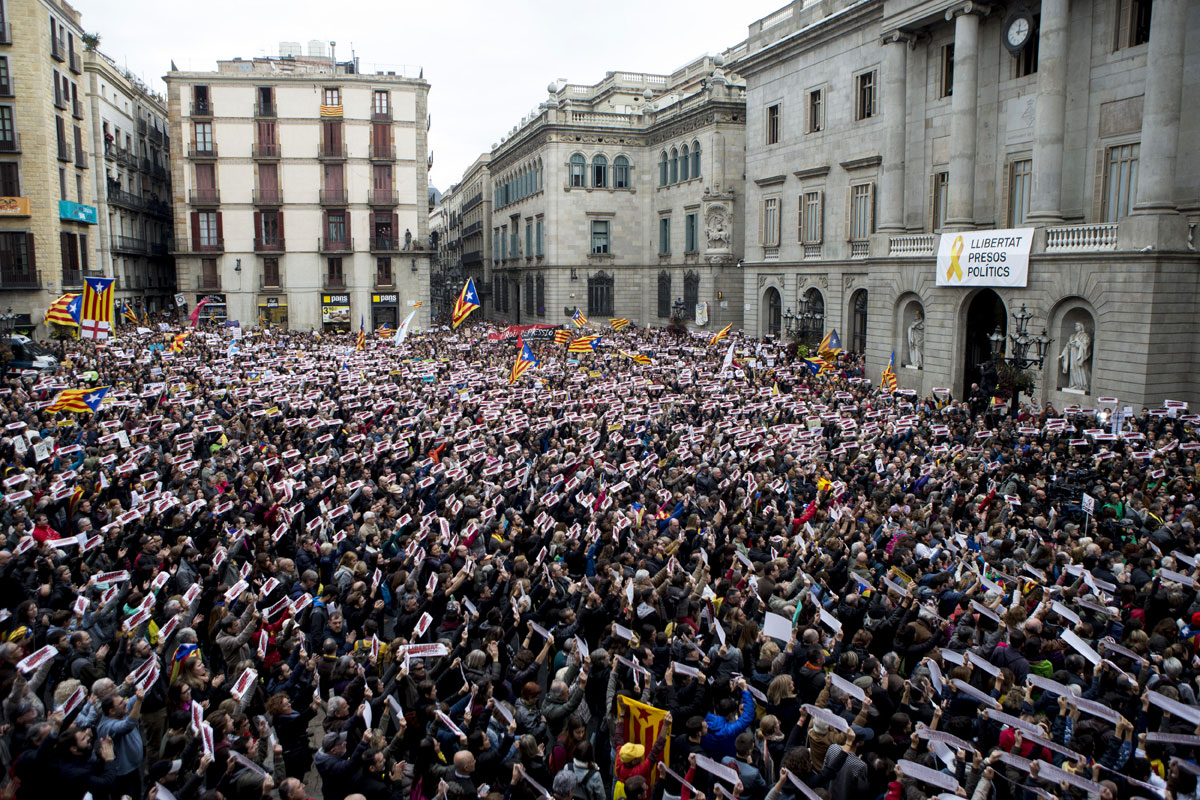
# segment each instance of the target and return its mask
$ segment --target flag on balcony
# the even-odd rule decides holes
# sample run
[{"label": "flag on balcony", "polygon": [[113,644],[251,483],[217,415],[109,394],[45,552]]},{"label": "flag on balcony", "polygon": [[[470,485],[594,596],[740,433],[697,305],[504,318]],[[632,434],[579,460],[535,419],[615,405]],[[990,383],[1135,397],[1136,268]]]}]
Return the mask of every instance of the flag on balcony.
[{"label": "flag on balcony", "polygon": [[185,330],[175,335],[170,348],[171,352],[178,353],[183,351],[185,342],[190,334],[190,330]]},{"label": "flag on balcony", "polygon": [[579,309],[576,309],[571,319],[579,328],[586,326],[588,322],[587,318],[583,315]]},{"label": "flag on balcony", "polygon": [[360,318],[360,330],[357,335],[356,339],[355,348],[356,351],[361,351],[365,349],[366,338],[365,329],[365,316]]},{"label": "flag on balcony", "polygon": [[530,366],[535,366],[540,363],[533,354],[528,345],[519,340],[520,352],[517,359],[512,368],[509,380],[510,385],[515,383]]},{"label": "flag on balcony", "polygon": [[631,324],[629,320],[625,318],[610,319],[609,322],[613,329],[618,331]]},{"label": "flag on balcony", "polygon": [[881,376],[881,388],[885,391],[890,392],[894,392],[898,389],[898,384],[894,368],[895,354],[893,350],[891,356],[889,363],[884,369]]},{"label": "flag on balcony", "polygon": [[571,342],[568,348],[568,352],[577,353],[589,353],[594,352],[601,338],[600,334],[581,337]]},{"label": "flag on balcony", "polygon": [[122,305],[122,318],[126,321],[136,326],[139,322],[139,321],[136,313],[126,300]]},{"label": "flag on balcony", "polygon": [[101,387],[63,390],[46,410],[52,413],[64,411],[83,413],[95,413],[102,403],[110,386]]},{"label": "flag on balcony", "polygon": [[479,299],[472,278],[468,279],[455,302],[452,314],[452,327],[457,328],[472,312],[480,307]]},{"label": "flag on balcony", "polygon": [[560,329],[555,331],[554,336],[554,343],[559,346],[565,345],[570,341],[571,333],[568,329]]},{"label": "flag on balcony", "polygon": [[818,353],[828,360],[833,360],[843,347],[836,329],[831,329],[831,331],[824,336],[818,348]]},{"label": "flag on balcony", "polygon": [[732,323],[731,323],[712,336],[709,343],[710,346],[715,344],[728,335],[732,327]]},{"label": "flag on balcony", "polygon": [[320,109],[320,116],[323,118],[339,118],[343,116],[343,106],[340,104],[321,104]]},{"label": "flag on balcony", "polygon": [[114,328],[114,278],[89,278],[85,279],[80,318],[81,334],[84,338],[97,339],[106,339]]},{"label": "flag on balcony", "polygon": [[80,294],[64,294],[51,303],[45,314],[44,322],[53,323],[58,325],[79,327],[82,301]]}]

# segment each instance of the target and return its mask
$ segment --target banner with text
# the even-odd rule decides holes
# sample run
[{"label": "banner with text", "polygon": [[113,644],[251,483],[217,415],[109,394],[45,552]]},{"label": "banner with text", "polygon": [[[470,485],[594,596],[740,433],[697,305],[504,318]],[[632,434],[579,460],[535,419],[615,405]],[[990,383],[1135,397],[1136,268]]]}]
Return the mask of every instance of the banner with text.
[{"label": "banner with text", "polygon": [[936,285],[950,287],[960,286],[973,287],[1027,287],[1029,259],[1034,231],[1031,227],[1018,229],[983,230],[941,234],[937,256]]}]

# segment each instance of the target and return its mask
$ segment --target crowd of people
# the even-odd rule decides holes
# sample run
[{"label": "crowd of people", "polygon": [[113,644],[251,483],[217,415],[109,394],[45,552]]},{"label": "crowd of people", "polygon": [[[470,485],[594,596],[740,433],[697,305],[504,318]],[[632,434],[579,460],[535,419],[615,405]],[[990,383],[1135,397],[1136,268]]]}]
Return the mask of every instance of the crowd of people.
[{"label": "crowd of people", "polygon": [[[170,335],[124,332],[101,346],[72,342],[56,375],[8,374],[0,391],[4,499],[0,531],[0,598],[3,797],[134,800],[468,800],[758,800],[968,797],[974,800],[1196,798],[1200,731],[1200,607],[1196,590],[1196,420],[1181,403],[1132,415],[1111,428],[1098,410],[1021,407],[1011,414],[989,402],[879,389],[854,353],[826,354],[824,367],[778,342],[701,338],[657,328],[607,331],[596,353],[576,356],[560,343],[526,341],[540,362],[510,383],[518,345],[511,333],[483,322],[355,347],[352,339],[293,332],[197,331],[174,353]],[[110,386],[96,412],[50,412],[60,390]]]}]

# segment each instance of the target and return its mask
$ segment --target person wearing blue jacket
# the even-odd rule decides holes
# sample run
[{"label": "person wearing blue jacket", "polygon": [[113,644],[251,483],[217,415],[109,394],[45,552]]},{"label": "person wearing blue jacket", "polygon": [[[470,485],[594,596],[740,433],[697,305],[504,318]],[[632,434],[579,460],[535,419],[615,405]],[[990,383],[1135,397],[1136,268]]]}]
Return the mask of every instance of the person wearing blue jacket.
[{"label": "person wearing blue jacket", "polygon": [[734,690],[740,689],[742,696],[740,704],[735,698],[725,698],[718,703],[717,710],[721,714],[709,713],[705,718],[708,732],[701,738],[701,747],[713,758],[719,761],[726,757],[734,757],[736,753],[735,742],[737,736],[748,728],[755,718],[756,710],[754,698],[746,688],[745,680],[739,677]]}]

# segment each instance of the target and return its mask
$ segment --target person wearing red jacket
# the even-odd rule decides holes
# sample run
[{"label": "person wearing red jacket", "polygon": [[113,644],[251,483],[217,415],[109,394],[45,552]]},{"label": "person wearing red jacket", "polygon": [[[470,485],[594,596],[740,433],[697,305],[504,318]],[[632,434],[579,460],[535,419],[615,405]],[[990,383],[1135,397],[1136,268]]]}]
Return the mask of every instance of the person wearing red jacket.
[{"label": "person wearing red jacket", "polygon": [[34,539],[39,545],[49,541],[59,540],[62,536],[50,526],[48,518],[46,514],[38,514],[35,520],[35,526],[32,533]]},{"label": "person wearing red jacket", "polygon": [[[635,776],[640,776],[649,781],[651,774],[661,757],[673,716],[668,712],[660,726],[658,735],[647,758],[644,745],[627,742],[618,744],[618,761],[614,770],[617,781],[623,783]],[[624,722],[622,718],[617,738],[623,738]]]}]

